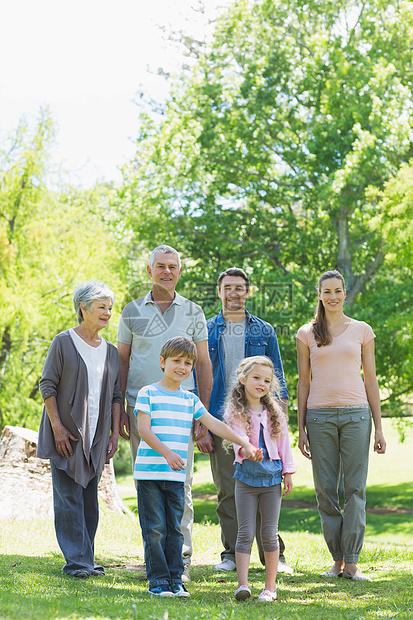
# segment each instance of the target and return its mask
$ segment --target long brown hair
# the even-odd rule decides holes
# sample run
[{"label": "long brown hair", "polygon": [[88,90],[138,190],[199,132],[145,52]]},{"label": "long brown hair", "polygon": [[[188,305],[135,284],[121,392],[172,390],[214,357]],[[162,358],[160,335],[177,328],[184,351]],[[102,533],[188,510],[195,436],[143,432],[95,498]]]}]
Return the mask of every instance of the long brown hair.
[{"label": "long brown hair", "polygon": [[251,431],[251,420],[250,407],[246,396],[245,387],[240,380],[246,378],[254,369],[256,365],[265,366],[271,369],[272,373],[272,379],[269,392],[259,400],[267,410],[270,429],[270,436],[274,438],[280,434],[281,430],[281,422],[284,415],[274,399],[279,390],[279,382],[277,377],[275,376],[274,367],[271,359],[265,356],[253,356],[244,359],[238,366],[236,374],[236,380],[226,400],[225,409],[230,413],[227,417],[227,423],[241,423],[249,438]]},{"label": "long brown hair", "polygon": [[[331,345],[332,337],[328,329],[324,306],[320,298],[318,302],[314,318],[312,322],[314,337],[318,347]],[[321,292],[322,283],[326,280],[335,278],[341,280],[343,286],[343,290],[345,290],[345,283],[344,278],[340,272],[336,270],[331,270],[322,274],[319,279],[318,287],[318,291]]]}]

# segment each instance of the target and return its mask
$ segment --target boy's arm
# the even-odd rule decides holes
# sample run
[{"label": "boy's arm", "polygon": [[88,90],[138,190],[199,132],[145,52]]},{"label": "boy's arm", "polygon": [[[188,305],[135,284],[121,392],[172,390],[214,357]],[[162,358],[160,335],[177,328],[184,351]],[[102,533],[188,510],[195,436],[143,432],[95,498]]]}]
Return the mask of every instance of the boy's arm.
[{"label": "boy's arm", "polygon": [[151,419],[150,415],[138,410],[137,414],[139,435],[153,449],[163,456],[166,460],[168,464],[175,472],[185,468],[185,463],[181,456],[180,456],[168,448],[154,433],[151,428]]},{"label": "boy's arm", "polygon": [[200,418],[203,424],[214,434],[240,445],[243,449],[243,456],[251,460],[257,461],[261,461],[263,457],[262,450],[254,446],[249,442],[247,437],[240,435],[229,426],[221,421],[212,416],[209,412],[205,412]]}]

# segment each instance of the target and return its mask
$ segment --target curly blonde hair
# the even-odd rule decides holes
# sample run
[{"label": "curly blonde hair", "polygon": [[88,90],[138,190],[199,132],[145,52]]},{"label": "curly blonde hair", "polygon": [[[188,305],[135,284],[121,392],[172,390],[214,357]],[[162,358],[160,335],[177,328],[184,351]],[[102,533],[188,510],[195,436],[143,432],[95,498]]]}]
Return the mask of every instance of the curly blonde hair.
[{"label": "curly blonde hair", "polygon": [[250,408],[245,391],[245,387],[241,380],[246,379],[256,366],[264,366],[270,368],[272,372],[272,378],[269,392],[260,399],[268,414],[270,432],[270,436],[274,438],[281,434],[281,424],[282,420],[285,415],[275,401],[280,385],[274,371],[274,367],[271,359],[265,356],[254,356],[246,358],[239,364],[236,374],[236,380],[226,400],[225,407],[225,411],[229,413],[226,417],[226,422],[230,425],[240,423],[244,427],[249,438],[251,437],[251,421]]}]

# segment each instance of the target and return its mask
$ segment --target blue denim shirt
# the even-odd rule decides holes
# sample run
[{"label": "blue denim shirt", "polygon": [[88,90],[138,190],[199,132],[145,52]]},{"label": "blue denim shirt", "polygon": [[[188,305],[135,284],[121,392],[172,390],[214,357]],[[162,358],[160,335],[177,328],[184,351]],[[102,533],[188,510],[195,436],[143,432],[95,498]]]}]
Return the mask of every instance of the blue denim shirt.
[{"label": "blue denim shirt", "polygon": [[280,459],[274,460],[270,459],[266,446],[264,437],[263,426],[260,426],[259,445],[263,452],[263,460],[260,462],[256,462],[245,459],[241,463],[235,462],[235,472],[233,478],[253,487],[269,487],[282,483],[282,476],[283,464]]},{"label": "blue denim shirt", "polygon": [[[288,392],[285,381],[277,337],[274,329],[271,325],[246,311],[245,353],[245,357],[260,355],[266,355],[271,359],[274,365],[276,375],[280,382],[280,389],[279,398],[288,399]],[[222,336],[225,329],[225,321],[221,312],[207,321],[209,355],[212,363],[213,375],[213,385],[209,408],[209,412],[218,419],[222,419],[224,413],[223,408],[226,393],[224,363],[224,354]]]}]

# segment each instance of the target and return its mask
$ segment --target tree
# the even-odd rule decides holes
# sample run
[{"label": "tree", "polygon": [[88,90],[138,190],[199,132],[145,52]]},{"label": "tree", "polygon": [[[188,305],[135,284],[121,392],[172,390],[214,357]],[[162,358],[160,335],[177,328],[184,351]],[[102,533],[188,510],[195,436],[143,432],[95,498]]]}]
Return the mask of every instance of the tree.
[{"label": "tree", "polygon": [[109,234],[104,215],[108,200],[106,188],[83,191],[60,184],[59,189],[49,190],[46,181],[50,172],[48,152],[54,137],[52,120],[48,111],[42,111],[36,127],[32,131],[25,123],[21,124],[1,155],[0,166],[0,304],[3,310],[0,319],[0,423],[36,428],[41,412],[38,384],[47,350],[53,337],[76,322],[71,299],[74,288],[83,280],[93,277],[104,280],[116,291],[122,292],[122,268],[114,238]]},{"label": "tree", "polygon": [[[349,0],[241,0],[234,3],[220,21],[211,47],[195,66],[192,75],[174,83],[160,123],[144,116],[133,162],[126,169],[122,191],[127,224],[136,229],[133,218],[145,216],[148,229],[156,239],[167,236],[181,246],[193,260],[192,275],[202,274],[206,290],[220,269],[234,263],[245,266],[260,284],[267,321],[290,327],[283,343],[287,351],[287,371],[292,379],[295,375],[295,356],[292,335],[299,324],[309,318],[308,298],[313,295],[316,276],[327,268],[338,267],[347,280],[349,305],[357,312],[363,292],[363,308],[368,308],[378,273],[384,278],[388,268],[386,237],[380,228],[372,229],[370,223],[377,213],[377,204],[369,198],[372,186],[381,192],[385,183],[413,153],[411,113],[412,85],[413,4],[403,0],[392,6],[382,0]],[[285,291],[283,304],[262,291],[264,283]],[[386,375],[389,365],[381,367],[382,388],[393,389]],[[286,305],[286,319],[280,313]]]}]

